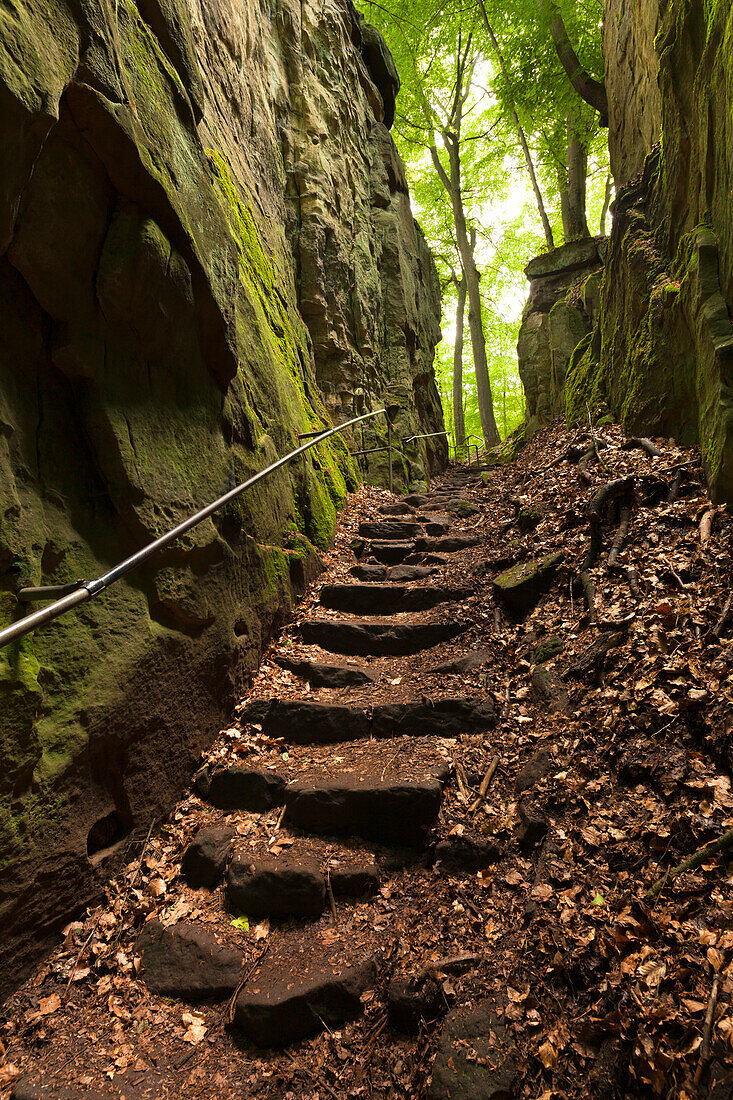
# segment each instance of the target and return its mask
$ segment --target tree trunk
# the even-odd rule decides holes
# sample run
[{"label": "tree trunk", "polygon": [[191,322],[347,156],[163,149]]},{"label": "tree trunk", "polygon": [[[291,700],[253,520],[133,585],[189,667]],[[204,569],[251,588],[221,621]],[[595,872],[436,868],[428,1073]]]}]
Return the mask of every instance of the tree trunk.
[{"label": "tree trunk", "polygon": [[464,453],[466,441],[465,436],[465,421],[463,401],[463,359],[464,337],[464,321],[467,292],[466,278],[463,274],[460,280],[456,280],[458,297],[456,315],[456,328],[453,363],[453,406],[454,432],[457,452]]},{"label": "tree trunk", "polygon": [[447,131],[441,135],[449,158],[450,176],[446,174],[435,147],[431,146],[431,154],[436,170],[450,197],[454,219],[457,243],[467,287],[467,297],[469,305],[469,327],[476,377],[478,404],[485,444],[490,448],[501,442],[495,419],[488,367],[485,337],[483,329],[478,269],[475,262],[474,251],[469,239],[461,189],[460,158],[458,142],[454,134]]},{"label": "tree trunk", "polygon": [[485,26],[500,67],[509,98],[511,116],[524,157],[532,185],[547,244],[551,252],[555,246],[551,226],[547,215],[541,190],[538,181],[534,165],[524,131],[515,108],[506,66],[496,37],[488,18],[483,0],[479,0]]},{"label": "tree trunk", "polygon": [[609,170],[605,187],[604,201],[601,215],[599,228],[601,237],[606,235],[606,223],[612,197],[612,176]]},{"label": "tree trunk", "polygon": [[564,237],[566,242],[590,235],[586,217],[586,194],[588,153],[586,144],[582,141],[571,119],[568,119],[567,168],[558,172]]},{"label": "tree trunk", "polygon": [[558,57],[572,85],[580,97],[599,113],[601,126],[608,126],[608,100],[605,84],[594,79],[582,66],[568,35],[562,16],[553,0],[537,0],[539,6],[548,18],[550,30]]}]

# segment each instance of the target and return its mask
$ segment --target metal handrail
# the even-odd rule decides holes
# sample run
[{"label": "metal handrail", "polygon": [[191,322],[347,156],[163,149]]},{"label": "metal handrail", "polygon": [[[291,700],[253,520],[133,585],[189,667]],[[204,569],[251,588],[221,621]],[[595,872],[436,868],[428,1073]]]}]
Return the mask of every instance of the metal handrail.
[{"label": "metal handrail", "polygon": [[[19,620],[0,631],[0,648],[16,641],[75,607],[95,597],[115,582],[159,551],[166,548],[187,532],[245,491],[325,439],[357,423],[386,413],[386,409],[382,408],[355,418],[333,428],[326,430],[250,478],[120,563],[97,579],[88,582],[80,580],[70,593],[50,605]],[[17,597],[40,599],[43,589],[22,589]],[[49,596],[58,594],[59,585],[46,590]],[[391,440],[391,425],[387,415],[388,431]]]},{"label": "metal handrail", "polygon": [[402,440],[402,444],[405,445],[420,439],[432,438],[439,436],[447,436],[449,431],[439,431],[439,432],[419,434],[414,435]]},{"label": "metal handrail", "polygon": [[474,434],[471,434],[466,437],[467,453],[467,465],[471,465],[470,458],[471,446],[474,448],[476,456],[476,466],[480,466],[479,453],[479,449],[478,442],[472,445],[469,441],[473,439],[479,441],[484,449],[486,445],[484,439]]}]

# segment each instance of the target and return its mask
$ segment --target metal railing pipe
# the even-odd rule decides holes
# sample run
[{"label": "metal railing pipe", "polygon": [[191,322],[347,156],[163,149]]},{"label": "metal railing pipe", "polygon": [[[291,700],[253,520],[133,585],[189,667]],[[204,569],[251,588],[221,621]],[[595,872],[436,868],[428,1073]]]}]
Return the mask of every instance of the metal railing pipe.
[{"label": "metal railing pipe", "polygon": [[379,409],[355,418],[325,431],[288,454],[233,489],[120,563],[97,579],[82,583],[81,587],[46,607],[19,620],[0,631],[0,648],[12,643],[58,617],[74,607],[95,597],[112,584],[168,546],[242,493],[325,439],[357,423],[386,413],[386,409]]}]

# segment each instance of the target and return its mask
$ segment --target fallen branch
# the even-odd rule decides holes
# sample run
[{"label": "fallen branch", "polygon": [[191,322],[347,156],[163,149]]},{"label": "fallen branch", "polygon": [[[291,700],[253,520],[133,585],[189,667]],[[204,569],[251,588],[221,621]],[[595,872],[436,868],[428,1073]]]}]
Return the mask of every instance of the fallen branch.
[{"label": "fallen branch", "polygon": [[226,1013],[229,1024],[233,1023],[237,998],[251,976],[257,968],[269,949],[270,942],[269,939],[245,973],[235,989],[227,1005],[227,1009]]},{"label": "fallen branch", "polygon": [[488,768],[480,785],[478,796],[469,808],[469,814],[475,814],[484,802],[500,761],[500,757],[497,755],[492,760]]},{"label": "fallen branch", "polygon": [[460,761],[456,761],[454,765],[455,769],[457,783],[461,797],[467,805],[470,801],[470,794],[468,780],[464,766]]},{"label": "fallen branch", "polygon": [[334,925],[337,924],[337,913],[335,900],[330,877],[330,870],[326,869],[326,888],[332,915],[332,921]]},{"label": "fallen branch", "polygon": [[591,458],[595,457],[595,452],[594,448],[591,448],[585,452],[578,462],[578,475],[579,479],[583,484],[590,485],[592,484],[592,479],[587,469],[587,465]]},{"label": "fallen branch", "polygon": [[620,449],[626,451],[636,449],[644,450],[650,457],[661,457],[663,453],[651,440],[645,437],[630,437],[620,445]]},{"label": "fallen branch", "polygon": [[722,637],[728,624],[733,618],[733,592],[729,594],[720,617],[713,631],[714,635],[718,638]]},{"label": "fallen branch", "polygon": [[683,591],[688,591],[694,589],[695,585],[692,583],[685,583],[680,576],[675,570],[670,561],[666,557],[662,557],[662,560],[667,567],[670,573],[676,582]]},{"label": "fallen branch", "polygon": [[705,545],[711,537],[713,524],[718,509],[714,507],[705,512],[701,519],[699,527],[700,541],[702,545]]},{"label": "fallen branch", "polygon": [[711,1037],[721,978],[720,974],[716,973],[713,979],[712,987],[705,1018],[703,1032],[703,1039],[699,1063],[694,1078],[694,1086],[698,1087],[702,1078],[705,1068],[710,1058]]},{"label": "fallen branch", "polygon": [[680,469],[676,472],[667,498],[669,505],[675,502],[678,496],[684,474],[684,470]]},{"label": "fallen branch", "polygon": [[680,864],[666,872],[647,892],[645,896],[646,901],[653,901],[661,891],[668,880],[672,881],[687,871],[697,868],[708,858],[733,845],[733,828],[725,833],[717,840],[706,845],[697,851]]}]

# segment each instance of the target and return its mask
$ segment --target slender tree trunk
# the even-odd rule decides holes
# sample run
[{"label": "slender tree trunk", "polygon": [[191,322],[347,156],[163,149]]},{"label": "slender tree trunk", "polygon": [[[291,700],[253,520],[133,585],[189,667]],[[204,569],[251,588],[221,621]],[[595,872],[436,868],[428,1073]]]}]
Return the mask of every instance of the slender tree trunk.
[{"label": "slender tree trunk", "polygon": [[612,173],[609,171],[606,182],[605,188],[604,201],[600,221],[600,236],[606,236],[606,223],[612,197]]},{"label": "slender tree trunk", "polygon": [[464,323],[467,288],[465,274],[457,281],[457,289],[456,330],[453,361],[453,407],[454,431],[457,451],[464,452],[466,443],[465,432],[465,421],[463,399],[463,360],[464,338]]},{"label": "slender tree trunk", "polygon": [[564,235],[566,242],[590,235],[586,217],[587,163],[588,159],[587,146],[579,135],[572,119],[568,119],[567,168],[558,172]]},{"label": "slender tree trunk", "polygon": [[479,280],[479,275],[474,256],[474,250],[469,239],[461,188],[460,156],[458,142],[454,134],[446,131],[441,135],[449,158],[450,176],[446,174],[435,147],[431,147],[431,154],[437,172],[449,195],[453,211],[457,243],[467,287],[467,297],[469,305],[469,326],[476,378],[478,402],[484,440],[488,447],[496,446],[500,441],[495,419],[488,367],[485,337],[483,329]]},{"label": "slender tree trunk", "polygon": [[532,185],[541,221],[549,250],[553,250],[555,246],[551,226],[547,215],[541,190],[538,181],[534,165],[525,134],[514,105],[509,79],[504,59],[494,32],[488,18],[483,0],[479,0],[485,26],[498,61],[507,90],[509,100],[512,119],[523,154]]},{"label": "slender tree trunk", "polygon": [[558,57],[572,85],[580,97],[599,112],[601,126],[608,126],[608,100],[605,84],[594,79],[582,66],[568,35],[562,16],[553,0],[537,0],[538,5],[548,19],[550,30]]}]

